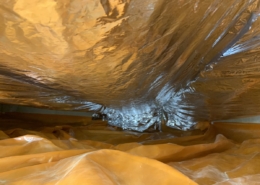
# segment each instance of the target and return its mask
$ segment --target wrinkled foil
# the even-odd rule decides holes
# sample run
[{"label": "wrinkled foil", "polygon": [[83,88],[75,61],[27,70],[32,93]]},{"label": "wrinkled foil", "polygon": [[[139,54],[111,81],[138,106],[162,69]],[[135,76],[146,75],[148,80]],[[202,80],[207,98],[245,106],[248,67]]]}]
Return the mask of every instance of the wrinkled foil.
[{"label": "wrinkled foil", "polygon": [[110,124],[127,129],[142,131],[152,127],[157,130],[163,122],[170,127],[186,130],[192,128],[195,123],[202,121],[209,121],[256,115],[260,114],[260,37],[259,0],[211,0],[205,1],[197,0],[44,0],[0,0],[0,103],[17,104],[65,110],[99,111],[107,115]]}]

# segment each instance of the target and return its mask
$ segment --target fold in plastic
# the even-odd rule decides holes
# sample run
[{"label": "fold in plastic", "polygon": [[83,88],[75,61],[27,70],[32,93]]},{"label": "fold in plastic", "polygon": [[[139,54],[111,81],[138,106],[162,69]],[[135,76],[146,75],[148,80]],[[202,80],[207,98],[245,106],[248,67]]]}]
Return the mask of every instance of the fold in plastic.
[{"label": "fold in plastic", "polygon": [[[191,184],[209,185],[214,184],[218,185],[239,184],[247,185],[258,184],[260,169],[258,163],[259,159],[260,145],[259,133],[260,129],[259,125],[251,124],[246,125],[234,123],[218,123],[209,127],[206,132],[199,133],[191,132],[190,133],[170,130],[163,133],[145,133],[125,132],[112,130],[104,125],[96,124],[88,126],[67,126],[45,127],[37,130],[11,129],[0,132],[0,184],[8,184],[12,185],[21,184],[27,185],[42,184],[74,184],[109,185],[114,185],[118,184],[122,185],[171,184]],[[187,136],[177,137],[179,133]]]}]

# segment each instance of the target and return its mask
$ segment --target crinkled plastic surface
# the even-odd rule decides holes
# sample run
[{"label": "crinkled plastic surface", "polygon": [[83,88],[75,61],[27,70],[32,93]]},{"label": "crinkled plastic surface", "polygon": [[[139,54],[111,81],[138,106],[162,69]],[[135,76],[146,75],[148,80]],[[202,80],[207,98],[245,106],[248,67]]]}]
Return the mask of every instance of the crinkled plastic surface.
[{"label": "crinkled plastic surface", "polygon": [[[174,184],[227,185],[231,184],[246,185],[259,184],[260,169],[259,165],[260,139],[260,125],[255,124],[219,123],[209,126],[205,131],[182,131],[169,129],[162,132],[143,133],[120,131],[113,127],[108,127],[105,122],[95,121],[84,126],[62,125],[54,127],[39,127],[30,130],[21,128],[7,129],[0,131],[0,184],[16,185],[53,184],[88,184],[121,185]],[[10,120],[1,118],[1,122],[11,122],[23,125],[28,123],[23,121],[14,119]],[[46,120],[51,117],[46,116]]]},{"label": "crinkled plastic surface", "polygon": [[162,120],[166,120],[168,126],[186,130],[199,121],[218,120],[259,114],[260,101],[259,92],[259,48],[260,44],[259,39],[260,28],[259,23],[259,0],[209,0],[205,1],[195,0],[56,0],[0,0],[0,80],[1,87],[0,102],[4,103],[28,105],[55,109],[100,111],[108,115],[109,124],[120,126],[125,129],[144,131],[152,126],[158,128]]}]

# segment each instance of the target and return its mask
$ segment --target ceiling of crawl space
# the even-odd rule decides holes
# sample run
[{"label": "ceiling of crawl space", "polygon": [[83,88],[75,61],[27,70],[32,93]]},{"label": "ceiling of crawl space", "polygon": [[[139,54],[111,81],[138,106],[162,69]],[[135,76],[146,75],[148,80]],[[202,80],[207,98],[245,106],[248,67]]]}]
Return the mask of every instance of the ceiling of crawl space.
[{"label": "ceiling of crawl space", "polygon": [[107,115],[109,123],[127,129],[142,131],[165,120],[168,126],[185,130],[191,128],[197,121],[206,121],[219,120],[260,114],[260,35],[259,0],[133,0],[1,0],[0,5],[0,102],[63,110],[100,111]]}]

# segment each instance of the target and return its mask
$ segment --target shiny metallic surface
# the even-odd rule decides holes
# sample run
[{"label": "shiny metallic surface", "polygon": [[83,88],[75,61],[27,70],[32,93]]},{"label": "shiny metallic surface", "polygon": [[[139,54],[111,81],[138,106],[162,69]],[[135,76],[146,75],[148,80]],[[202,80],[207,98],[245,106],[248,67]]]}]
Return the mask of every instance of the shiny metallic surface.
[{"label": "shiny metallic surface", "polygon": [[191,128],[196,123],[200,121],[209,121],[256,115],[260,114],[260,41],[259,0],[212,0],[206,1],[196,0],[43,0],[0,0],[0,99],[1,103],[19,104],[65,110],[99,111],[107,114],[109,123],[127,129],[143,131],[151,127],[158,129],[162,121],[171,127],[186,130]]}]

